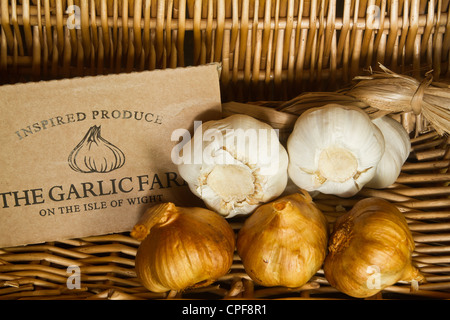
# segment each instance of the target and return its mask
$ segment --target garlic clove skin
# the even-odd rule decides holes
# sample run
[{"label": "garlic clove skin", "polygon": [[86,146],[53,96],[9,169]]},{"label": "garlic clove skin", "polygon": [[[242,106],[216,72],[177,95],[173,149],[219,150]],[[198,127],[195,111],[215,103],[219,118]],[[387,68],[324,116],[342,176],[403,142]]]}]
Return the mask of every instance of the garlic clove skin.
[{"label": "garlic clove skin", "polygon": [[372,296],[389,286],[401,281],[421,282],[425,279],[420,272],[412,263],[412,254],[415,247],[414,240],[404,217],[394,205],[383,199],[373,198],[366,198],[358,202],[349,212],[338,218],[329,240],[328,253],[323,266],[326,278],[331,286],[348,295],[357,298],[363,298]]},{"label": "garlic clove skin", "polygon": [[246,215],[252,212],[260,205],[276,198],[284,191],[288,181],[287,167],[289,162],[287,152],[280,143],[277,133],[270,125],[246,115],[236,114],[220,120],[208,121],[196,130],[190,144],[190,153],[195,156],[200,154],[203,161],[195,163],[189,159],[178,166],[179,174],[187,183],[193,194],[202,199],[208,208],[228,218],[240,215]]},{"label": "garlic clove skin", "polygon": [[301,192],[282,197],[261,206],[246,220],[237,237],[236,248],[247,273],[255,283],[265,286],[271,286],[300,287],[307,283],[311,278],[321,267],[326,255],[328,235],[328,226],[326,218],[313,202],[310,196],[306,191],[302,190]]},{"label": "garlic clove skin", "polygon": [[166,292],[170,290],[182,291],[188,288],[205,286],[215,281],[229,271],[233,261],[235,246],[235,235],[233,230],[226,220],[215,212],[203,208],[191,207],[177,207],[172,203],[165,203],[149,208],[143,222],[138,223],[132,231],[132,237],[142,241],[136,254],[135,265],[138,278],[147,289],[153,292]]},{"label": "garlic clove skin", "polygon": [[384,152],[385,145],[384,138],[381,132],[371,121],[369,117],[365,112],[358,108],[332,104],[321,107],[309,109],[299,117],[289,138],[287,144],[290,162],[288,168],[289,176],[297,186],[308,191],[319,191],[326,194],[332,194],[344,197],[350,197],[354,195],[375,176],[377,166]]},{"label": "garlic clove skin", "polygon": [[388,116],[384,116],[371,121],[380,129],[384,137],[385,143],[385,151],[377,167],[375,176],[366,185],[367,187],[379,189],[386,188],[393,184],[400,174],[403,165],[406,161],[411,151],[411,143],[409,135],[402,125],[397,121]]}]

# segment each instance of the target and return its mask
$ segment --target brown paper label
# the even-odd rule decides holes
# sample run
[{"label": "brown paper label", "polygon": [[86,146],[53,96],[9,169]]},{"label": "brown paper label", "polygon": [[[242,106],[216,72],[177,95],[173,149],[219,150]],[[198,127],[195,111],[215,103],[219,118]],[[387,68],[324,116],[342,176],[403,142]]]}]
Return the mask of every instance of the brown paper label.
[{"label": "brown paper label", "polygon": [[196,120],[205,121],[219,118],[221,107],[217,63],[205,66],[142,72],[138,73],[82,78],[14,85],[0,86],[0,110],[2,115],[0,169],[0,247],[19,245],[127,231],[131,230],[145,209],[155,203],[171,201],[179,205],[201,205],[178,174],[176,165],[171,161],[171,152],[179,141],[172,141],[172,132],[179,128],[192,130]]}]

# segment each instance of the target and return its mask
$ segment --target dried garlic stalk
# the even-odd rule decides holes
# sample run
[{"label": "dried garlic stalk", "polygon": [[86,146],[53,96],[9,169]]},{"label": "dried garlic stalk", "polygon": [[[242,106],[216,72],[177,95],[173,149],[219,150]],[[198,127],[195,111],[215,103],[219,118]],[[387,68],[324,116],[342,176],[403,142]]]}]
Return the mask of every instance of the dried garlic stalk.
[{"label": "dried garlic stalk", "polygon": [[386,115],[397,116],[407,131],[412,132],[413,126],[417,134],[426,131],[429,124],[441,135],[450,133],[450,85],[442,82],[433,82],[430,71],[422,81],[408,76],[395,73],[380,64],[381,72],[370,71],[370,75],[355,77],[356,84],[349,88],[334,92],[312,92],[302,94],[280,105],[276,110],[298,115],[311,108],[323,106],[329,104],[338,104],[358,107],[364,110],[373,119]]}]

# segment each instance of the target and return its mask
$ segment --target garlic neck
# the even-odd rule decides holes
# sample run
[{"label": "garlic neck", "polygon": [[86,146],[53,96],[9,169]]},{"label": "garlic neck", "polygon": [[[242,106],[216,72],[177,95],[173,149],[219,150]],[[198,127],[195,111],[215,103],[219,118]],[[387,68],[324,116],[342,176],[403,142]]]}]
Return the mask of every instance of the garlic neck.
[{"label": "garlic neck", "polygon": [[246,197],[255,193],[255,178],[249,168],[238,165],[228,164],[226,165],[216,165],[212,171],[209,174],[206,181],[208,186],[219,196],[226,202],[239,201],[244,201]]},{"label": "garlic neck", "polygon": [[419,269],[415,267],[412,263],[408,261],[408,264],[405,266],[403,274],[401,280],[410,282],[414,281],[419,282],[423,282],[425,279],[424,275],[421,273]]},{"label": "garlic neck", "polygon": [[357,172],[358,162],[355,156],[349,151],[345,149],[337,147],[330,147],[325,149],[320,153],[318,166],[320,175],[327,180],[338,182],[344,182],[352,178]]},{"label": "garlic neck", "polygon": [[144,240],[150,232],[151,228],[157,224],[163,225],[169,223],[175,219],[178,215],[178,209],[172,202],[168,202],[157,205],[151,207],[145,211],[143,215],[133,228],[131,232],[131,236],[136,239],[140,241]]},{"label": "garlic neck", "polygon": [[351,218],[346,218],[344,221],[339,223],[339,224],[332,234],[328,248],[330,255],[337,254],[344,250],[348,247],[353,236],[353,230],[354,226],[353,222]]}]

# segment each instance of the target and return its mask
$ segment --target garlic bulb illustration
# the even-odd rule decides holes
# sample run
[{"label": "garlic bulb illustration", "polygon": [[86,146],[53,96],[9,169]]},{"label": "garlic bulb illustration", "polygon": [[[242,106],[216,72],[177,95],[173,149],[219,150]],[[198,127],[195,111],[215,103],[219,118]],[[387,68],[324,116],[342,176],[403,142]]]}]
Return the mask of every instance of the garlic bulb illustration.
[{"label": "garlic bulb illustration", "polygon": [[385,144],[383,135],[365,112],[358,108],[333,104],[330,104],[322,107],[309,109],[298,118],[291,134],[288,139],[287,146],[290,161],[288,169],[289,175],[293,182],[299,187],[308,191],[317,191],[327,194],[332,194],[343,197],[349,197],[355,194],[374,177],[379,162],[384,152]]},{"label": "garlic bulb illustration", "polygon": [[92,126],[78,145],[73,149],[68,158],[69,166],[75,171],[85,173],[97,172],[98,173],[106,173],[117,169],[123,166],[125,162],[125,155],[120,149],[101,137],[100,133],[101,129],[100,126]]}]

